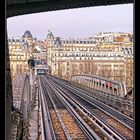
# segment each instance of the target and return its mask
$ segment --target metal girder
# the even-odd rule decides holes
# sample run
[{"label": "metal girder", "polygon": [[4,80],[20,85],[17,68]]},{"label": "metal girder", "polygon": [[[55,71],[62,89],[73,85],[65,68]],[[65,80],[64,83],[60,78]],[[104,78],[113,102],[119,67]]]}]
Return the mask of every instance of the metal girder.
[{"label": "metal girder", "polygon": [[62,9],[79,8],[84,7],[97,6],[109,5],[122,4],[133,3],[133,0],[41,0],[22,0],[18,1],[14,0],[9,0],[7,3],[7,18],[10,17],[20,15],[35,13],[49,11],[62,10]]}]

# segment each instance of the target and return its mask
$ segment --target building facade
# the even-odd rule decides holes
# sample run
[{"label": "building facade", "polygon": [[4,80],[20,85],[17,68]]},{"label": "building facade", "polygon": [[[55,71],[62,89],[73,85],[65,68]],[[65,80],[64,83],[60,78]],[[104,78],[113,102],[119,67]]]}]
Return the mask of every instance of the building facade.
[{"label": "building facade", "polygon": [[28,60],[32,57],[35,60],[41,61],[42,63],[46,63],[46,47],[44,42],[42,41],[40,41],[33,37],[30,31],[28,30],[27,30],[22,37],[18,38],[13,38],[8,40],[9,48],[10,66],[12,79],[14,79],[17,75],[22,73],[23,74],[29,74]]},{"label": "building facade", "polygon": [[22,73],[24,74],[28,74],[29,70],[28,65],[28,59],[30,59],[34,47],[33,46],[34,41],[35,41],[32,36],[32,35],[29,30],[27,30],[22,37],[18,38],[13,38],[8,40],[9,52],[10,63],[11,75],[11,76],[13,80],[16,76],[17,75]]},{"label": "building facade", "polygon": [[[59,37],[54,37],[54,36],[51,31],[50,33],[49,31],[46,41],[45,40],[47,51],[47,61],[48,65],[51,69],[51,74],[66,79],[71,79],[71,76],[79,74],[90,74],[105,77],[110,79],[124,82],[128,88],[132,88],[133,84],[133,43],[131,40],[131,35],[126,33],[101,33],[92,37],[84,39],[63,39]],[[122,38],[120,39],[117,38]]]}]

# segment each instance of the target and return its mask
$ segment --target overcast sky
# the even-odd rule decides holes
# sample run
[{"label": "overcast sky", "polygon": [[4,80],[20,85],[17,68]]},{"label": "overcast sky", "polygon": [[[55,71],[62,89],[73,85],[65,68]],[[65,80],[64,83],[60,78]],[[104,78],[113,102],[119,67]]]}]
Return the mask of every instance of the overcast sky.
[{"label": "overcast sky", "polygon": [[33,36],[34,37],[40,39],[45,39],[47,35],[49,29],[53,32],[54,36],[59,36],[63,38],[76,37],[76,38],[83,37],[88,37],[100,32],[124,32],[133,33],[133,4],[125,4],[121,5],[101,6],[95,7],[81,8],[65,10],[54,11],[31,14],[20,16],[12,17],[7,19],[8,36],[9,38],[14,37],[21,37],[21,35],[23,35],[26,30],[30,30]]}]

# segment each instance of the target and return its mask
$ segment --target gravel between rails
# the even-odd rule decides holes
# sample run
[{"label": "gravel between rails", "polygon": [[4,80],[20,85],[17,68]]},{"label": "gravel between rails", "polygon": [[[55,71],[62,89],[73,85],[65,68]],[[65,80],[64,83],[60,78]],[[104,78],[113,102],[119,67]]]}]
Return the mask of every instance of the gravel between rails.
[{"label": "gravel between rails", "polygon": [[[72,139],[73,140],[87,140],[86,136],[85,135],[78,126],[75,122],[73,118],[71,116],[67,110],[63,109],[58,109],[60,110],[57,110],[61,116],[65,125],[67,128]],[[51,113],[52,121],[55,132],[57,136],[57,139],[65,140],[66,139],[63,131],[59,122],[58,121],[58,117],[57,119],[56,114],[54,110],[51,110],[50,113]]]},{"label": "gravel between rails", "polygon": [[111,126],[118,132],[122,135],[127,139],[129,140],[133,140],[133,131],[130,130],[123,125],[121,123],[117,122],[118,121],[114,119],[109,116],[98,109],[93,109],[92,111],[97,115],[101,117],[105,122]]}]

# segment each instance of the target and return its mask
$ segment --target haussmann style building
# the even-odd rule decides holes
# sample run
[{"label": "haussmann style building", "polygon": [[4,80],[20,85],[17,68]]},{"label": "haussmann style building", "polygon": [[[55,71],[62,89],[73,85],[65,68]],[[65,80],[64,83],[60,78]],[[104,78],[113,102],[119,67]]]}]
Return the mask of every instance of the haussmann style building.
[{"label": "haussmann style building", "polygon": [[50,69],[52,75],[60,77],[66,79],[70,80],[72,75],[83,74],[89,74],[96,75],[108,78],[112,80],[123,81],[126,85],[128,90],[132,88],[133,86],[133,48],[132,35],[128,33],[100,33],[88,38],[84,38],[74,39],[76,38],[63,39],[59,37],[55,37],[52,32],[47,33],[47,38],[45,42],[46,43],[47,53],[47,62]]}]

